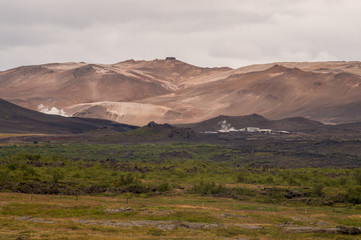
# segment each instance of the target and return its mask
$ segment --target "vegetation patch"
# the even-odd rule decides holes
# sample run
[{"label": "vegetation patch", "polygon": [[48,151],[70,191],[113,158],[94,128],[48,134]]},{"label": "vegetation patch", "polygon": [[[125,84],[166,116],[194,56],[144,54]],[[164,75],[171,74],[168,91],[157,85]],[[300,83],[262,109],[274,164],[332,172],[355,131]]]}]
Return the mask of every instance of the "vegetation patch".
[{"label": "vegetation patch", "polygon": [[201,239],[232,238],[261,239],[265,236],[270,239],[358,239],[352,235],[348,236],[338,232],[334,234],[317,232],[285,233],[285,228],[306,227],[334,229],[338,226],[353,227],[361,226],[361,168],[315,167],[286,168],[264,164],[256,164],[251,161],[261,158],[268,158],[271,154],[253,154],[255,149],[206,144],[183,143],[150,145],[84,144],[65,144],[45,142],[28,144],[0,146],[0,235],[7,239],[25,238],[32,239],[51,239],[54,235],[54,227],[58,231],[53,239],[90,239],[94,236],[100,236],[99,239],[119,239],[123,238],[144,239],[178,238]]}]

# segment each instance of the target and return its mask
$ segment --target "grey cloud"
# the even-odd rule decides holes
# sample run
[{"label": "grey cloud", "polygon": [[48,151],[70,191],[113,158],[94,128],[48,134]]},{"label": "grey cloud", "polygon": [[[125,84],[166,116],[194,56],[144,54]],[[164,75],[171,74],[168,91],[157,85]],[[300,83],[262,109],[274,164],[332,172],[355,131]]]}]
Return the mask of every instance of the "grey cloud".
[{"label": "grey cloud", "polygon": [[246,0],[226,0],[222,1],[206,0],[108,0],[101,1],[89,0],[53,0],[2,0],[0,4],[0,70],[26,64],[36,64],[49,62],[78,61],[111,63],[132,58],[139,59],[147,59],[162,58],[168,55],[173,55],[192,64],[203,66],[224,66],[239,67],[245,64],[261,63],[271,61],[353,60],[359,58],[361,34],[358,30],[361,26],[361,2],[354,0],[339,1],[335,0],[322,0],[318,1],[304,0],[260,0],[256,1]]}]

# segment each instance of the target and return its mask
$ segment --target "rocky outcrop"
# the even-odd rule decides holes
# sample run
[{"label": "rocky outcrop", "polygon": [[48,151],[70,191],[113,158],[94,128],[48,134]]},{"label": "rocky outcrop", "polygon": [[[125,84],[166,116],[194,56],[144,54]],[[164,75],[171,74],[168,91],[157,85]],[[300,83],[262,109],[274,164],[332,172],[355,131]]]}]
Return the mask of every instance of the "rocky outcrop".
[{"label": "rocky outcrop", "polygon": [[178,127],[168,124],[158,124],[153,121],[146,126],[148,129],[152,129],[155,133],[161,134],[165,134],[166,135],[170,138],[181,139],[193,139],[197,137],[196,133],[190,128],[186,128]]},{"label": "rocky outcrop", "polygon": [[359,227],[352,227],[342,226],[338,226],[334,228],[324,228],[314,227],[304,226],[300,227],[296,226],[288,226],[283,229],[287,232],[300,233],[318,233],[337,234],[356,235],[357,235],[361,234],[361,228]]}]

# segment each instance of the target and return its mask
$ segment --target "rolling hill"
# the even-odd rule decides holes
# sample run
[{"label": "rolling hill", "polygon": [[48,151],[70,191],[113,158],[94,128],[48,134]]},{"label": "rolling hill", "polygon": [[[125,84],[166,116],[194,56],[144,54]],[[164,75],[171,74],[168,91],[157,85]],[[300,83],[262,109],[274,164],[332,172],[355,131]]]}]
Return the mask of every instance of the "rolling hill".
[{"label": "rolling hill", "polygon": [[300,117],[289,118],[277,120],[270,120],[261,116],[257,114],[251,114],[253,115],[239,116],[227,116],[221,115],[217,117],[213,118],[197,123],[181,125],[182,126],[191,128],[196,131],[200,132],[209,131],[216,131],[221,129],[223,124],[228,128],[238,129],[250,127],[256,127],[266,129],[271,129],[275,130],[280,131],[284,130],[293,132],[294,131],[298,131],[310,129],[316,129],[325,125],[322,123],[304,118]]}]

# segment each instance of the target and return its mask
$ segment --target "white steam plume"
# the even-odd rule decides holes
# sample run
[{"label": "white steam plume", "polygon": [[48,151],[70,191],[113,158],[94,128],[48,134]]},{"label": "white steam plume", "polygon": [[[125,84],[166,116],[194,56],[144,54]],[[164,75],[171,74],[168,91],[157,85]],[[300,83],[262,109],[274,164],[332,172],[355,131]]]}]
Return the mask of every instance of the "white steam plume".
[{"label": "white steam plume", "polygon": [[226,120],[224,120],[219,122],[218,121],[218,125],[221,125],[221,129],[218,131],[223,132],[235,131],[235,130],[231,125],[229,122],[228,124]]},{"label": "white steam plume", "polygon": [[68,115],[66,115],[63,109],[57,109],[56,107],[52,107],[50,108],[46,106],[43,104],[39,104],[37,108],[38,108],[38,112],[39,111],[46,114],[58,115],[66,117],[68,117]]}]

